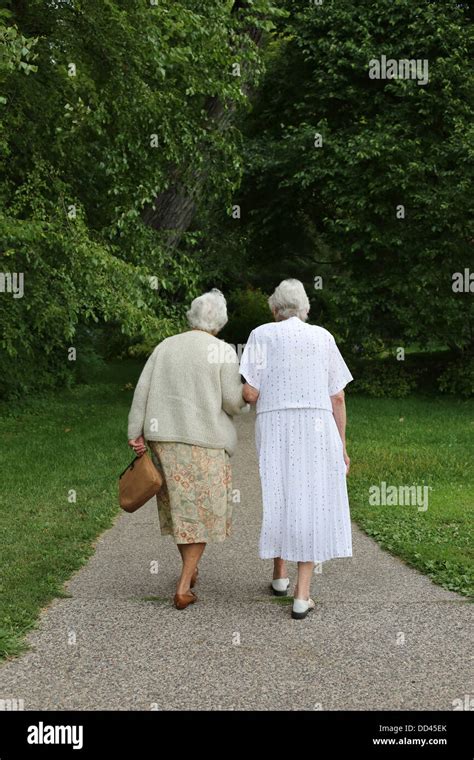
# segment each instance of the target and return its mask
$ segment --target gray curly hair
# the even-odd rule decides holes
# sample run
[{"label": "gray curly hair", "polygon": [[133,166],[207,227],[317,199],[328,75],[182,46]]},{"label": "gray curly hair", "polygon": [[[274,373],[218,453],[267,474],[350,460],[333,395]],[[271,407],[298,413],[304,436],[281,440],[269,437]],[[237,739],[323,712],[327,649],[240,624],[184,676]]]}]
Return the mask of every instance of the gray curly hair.
[{"label": "gray curly hair", "polygon": [[213,288],[212,290],[197,297],[193,300],[187,314],[188,323],[193,328],[204,330],[211,333],[218,333],[224,326],[228,320],[226,304],[226,299],[220,290]]},{"label": "gray curly hair", "polygon": [[303,285],[299,280],[291,278],[282,281],[277,287],[268,300],[268,303],[277,320],[283,320],[295,316],[299,317],[303,322],[307,319],[310,307],[310,303]]}]

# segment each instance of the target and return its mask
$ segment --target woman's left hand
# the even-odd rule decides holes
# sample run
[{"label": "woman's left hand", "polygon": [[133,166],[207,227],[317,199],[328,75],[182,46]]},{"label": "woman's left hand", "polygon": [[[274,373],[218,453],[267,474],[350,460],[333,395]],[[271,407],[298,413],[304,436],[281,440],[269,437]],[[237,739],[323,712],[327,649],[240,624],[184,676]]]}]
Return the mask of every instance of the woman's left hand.
[{"label": "woman's left hand", "polygon": [[346,449],[344,447],[344,453],[343,451],[345,466],[346,464],[346,475],[348,475],[350,471],[350,462],[351,462],[350,458],[347,453]]},{"label": "woman's left hand", "polygon": [[243,389],[242,393],[244,400],[248,403],[252,404],[256,404],[259,397],[259,391],[255,388],[246,382],[243,386]]},{"label": "woman's left hand", "polygon": [[139,436],[138,438],[129,440],[128,443],[131,448],[132,448],[137,456],[140,457],[146,452],[146,446],[145,441],[143,436]]}]

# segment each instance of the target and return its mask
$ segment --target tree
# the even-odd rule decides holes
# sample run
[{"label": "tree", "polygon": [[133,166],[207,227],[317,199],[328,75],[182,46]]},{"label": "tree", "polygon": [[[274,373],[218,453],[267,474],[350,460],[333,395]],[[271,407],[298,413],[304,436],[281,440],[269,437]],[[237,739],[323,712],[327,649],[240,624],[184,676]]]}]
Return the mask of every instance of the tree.
[{"label": "tree", "polygon": [[[91,325],[109,324],[111,340],[124,333],[135,350],[146,350],[182,325],[185,305],[196,294],[203,271],[194,254],[195,234],[189,233],[173,251],[165,230],[158,232],[143,225],[142,214],[156,196],[165,197],[177,173],[183,185],[197,173],[206,199],[229,196],[240,179],[240,131],[212,127],[208,98],[230,110],[231,102],[242,108],[248,102],[239,77],[232,76],[239,24],[264,25],[269,2],[258,0],[241,19],[231,14],[232,4],[221,0],[140,2],[136,0],[74,0],[70,2],[32,1],[12,3],[12,13],[1,16],[6,52],[0,62],[3,136],[0,148],[5,159],[0,177],[2,268],[5,275],[24,275],[24,298],[6,292],[0,293],[0,360],[2,367],[1,393],[24,392],[38,386],[67,382],[73,374],[67,348],[76,346],[79,356],[86,346],[76,344]],[[261,68],[257,48],[249,38],[237,50],[246,81],[253,81]],[[34,41],[35,61],[31,62],[29,39]]]},{"label": "tree", "polygon": [[[472,350],[473,327],[469,292],[453,293],[453,275],[468,266],[474,237],[472,223],[472,72],[468,63],[473,57],[468,5],[450,0],[332,1],[319,6],[302,0],[288,4],[292,16],[279,26],[279,34],[267,51],[267,74],[247,126],[246,172],[238,200],[242,208],[240,240],[247,253],[242,269],[250,268],[252,283],[268,291],[282,276],[301,276],[313,295],[313,320],[324,320],[351,349],[357,346],[367,353],[415,342],[427,347],[446,345],[462,354]],[[385,58],[428,60],[430,81],[425,86],[412,78],[370,79],[370,60]],[[323,290],[313,290],[314,276],[322,276]]]}]

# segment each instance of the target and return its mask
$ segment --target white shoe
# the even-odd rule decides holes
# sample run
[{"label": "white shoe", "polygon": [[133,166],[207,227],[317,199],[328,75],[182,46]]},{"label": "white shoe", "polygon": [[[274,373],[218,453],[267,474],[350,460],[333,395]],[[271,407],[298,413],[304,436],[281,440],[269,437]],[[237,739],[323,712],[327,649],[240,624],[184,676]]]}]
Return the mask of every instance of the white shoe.
[{"label": "white shoe", "polygon": [[309,612],[315,608],[315,602],[311,598],[307,600],[299,599],[295,598],[293,603],[292,614],[292,619],[303,619],[307,616]]},{"label": "white shoe", "polygon": [[275,596],[286,596],[288,592],[289,584],[290,582],[288,578],[281,578],[272,580],[271,584],[271,588],[272,592]]}]

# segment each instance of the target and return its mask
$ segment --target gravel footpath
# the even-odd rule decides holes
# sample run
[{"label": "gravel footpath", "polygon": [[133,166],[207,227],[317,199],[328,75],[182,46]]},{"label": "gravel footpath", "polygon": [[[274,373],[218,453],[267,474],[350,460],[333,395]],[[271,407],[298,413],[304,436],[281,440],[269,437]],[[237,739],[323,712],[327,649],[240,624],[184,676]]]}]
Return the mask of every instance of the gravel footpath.
[{"label": "gravel footpath", "polygon": [[[25,709],[211,710],[286,709],[299,710],[428,709],[453,710],[453,702],[473,693],[469,632],[472,622],[472,606],[462,597],[433,585],[430,580],[383,551],[354,526],[354,558],[328,561],[312,583],[317,608],[305,621],[292,621],[288,604],[273,600],[268,588],[273,563],[258,559],[257,548],[261,509],[259,482],[253,439],[254,415],[246,415],[238,420],[240,445],[234,459],[234,488],[241,490],[241,503],[235,505],[233,538],[222,544],[209,546],[203,558],[197,591],[200,602],[184,611],[176,611],[171,603],[178,566],[178,553],[170,538],[160,539],[156,506],[152,502],[134,515],[120,514],[113,527],[98,538],[95,555],[66,585],[71,598],[56,600],[42,613],[38,627],[29,635],[30,651],[0,667],[0,697],[23,699]],[[289,565],[292,585],[295,577],[295,565]]]}]

